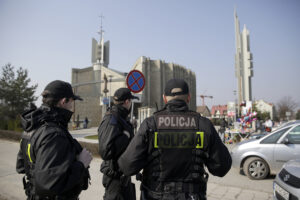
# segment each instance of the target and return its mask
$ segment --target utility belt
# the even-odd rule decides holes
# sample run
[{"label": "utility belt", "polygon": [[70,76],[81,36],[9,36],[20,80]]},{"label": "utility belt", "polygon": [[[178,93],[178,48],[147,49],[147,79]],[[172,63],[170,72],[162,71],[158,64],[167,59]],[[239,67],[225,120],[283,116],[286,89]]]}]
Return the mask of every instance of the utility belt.
[{"label": "utility belt", "polygon": [[32,190],[33,191],[34,190],[33,187],[32,183],[29,181],[28,180],[27,176],[24,176],[23,179],[23,185],[25,192],[26,196],[28,197],[27,200],[77,200],[80,198],[76,197],[71,197],[55,195],[56,196],[42,196],[33,194]]},{"label": "utility belt", "polygon": [[150,187],[147,186],[142,183],[141,185],[141,189],[144,190],[148,191],[147,192],[151,197],[152,198],[156,199],[161,197],[163,194],[170,193],[188,193],[192,194],[201,193],[206,193],[206,183],[201,184],[197,183],[193,183],[175,182],[168,182],[162,183],[162,182],[155,188],[150,186]]},{"label": "utility belt", "polygon": [[29,195],[27,200],[79,200],[79,198],[77,197],[73,197],[57,196],[45,196],[31,195],[30,197]]},{"label": "utility belt", "polygon": [[46,196],[42,197],[40,196],[34,195],[28,198],[30,199],[27,200],[79,200],[79,198],[77,197],[70,197],[56,196],[52,197]]},{"label": "utility belt", "polygon": [[121,186],[125,187],[129,185],[130,182],[131,184],[131,178],[132,177],[128,176],[123,175],[125,174],[116,176],[111,176],[104,174],[105,175],[110,179],[108,183],[109,186],[110,184],[113,180],[118,180],[120,182]]}]

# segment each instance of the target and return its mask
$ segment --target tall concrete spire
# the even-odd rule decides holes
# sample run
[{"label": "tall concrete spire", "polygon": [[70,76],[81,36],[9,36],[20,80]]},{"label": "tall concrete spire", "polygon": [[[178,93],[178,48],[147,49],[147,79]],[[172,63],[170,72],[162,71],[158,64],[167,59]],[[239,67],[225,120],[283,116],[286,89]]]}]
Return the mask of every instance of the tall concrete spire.
[{"label": "tall concrete spire", "polygon": [[240,26],[238,18],[236,11],[236,7],[234,10],[235,29],[235,36],[236,46],[235,63],[235,75],[237,79],[238,103],[240,105],[243,98],[242,97],[242,70],[241,65],[242,67],[241,60],[241,47],[240,30]]},{"label": "tall concrete spire", "polygon": [[235,75],[237,79],[238,97],[238,101],[239,105],[240,105],[242,101],[250,101],[252,100],[252,96],[251,77],[253,77],[253,72],[252,55],[250,51],[250,48],[249,43],[250,45],[249,36],[249,32],[246,27],[246,25],[244,25],[243,30],[240,34],[240,27],[238,17],[236,11],[236,9],[234,9],[235,31],[236,44],[235,65]]},{"label": "tall concrete spire", "polygon": [[[101,14],[100,19],[101,19],[100,30],[98,33],[100,36],[99,42],[98,43],[96,39],[92,38],[92,53],[91,60],[93,67],[94,75],[95,87],[95,94],[97,94],[97,96],[101,97],[101,83],[102,79],[101,76],[102,72],[101,72],[103,68],[108,68],[109,60],[109,41],[105,42],[104,41],[104,33],[102,21],[104,17]],[[102,114],[105,113],[105,109],[103,106],[102,113]]]},{"label": "tall concrete spire", "polygon": [[104,32],[102,24],[102,21],[104,17],[102,15],[100,16],[101,20],[100,31],[97,33],[100,35],[99,44],[96,39],[93,38],[92,41],[92,60],[91,58],[92,64],[100,64],[101,66],[108,67],[109,61],[109,50],[110,42],[108,41],[104,42]]},{"label": "tall concrete spire", "polygon": [[102,20],[104,17],[102,14],[100,17],[101,20],[100,31],[98,32],[100,36],[99,45],[101,49],[101,54],[100,61],[98,59],[97,62],[100,62],[100,63],[103,67],[104,61],[104,32],[102,24]]}]

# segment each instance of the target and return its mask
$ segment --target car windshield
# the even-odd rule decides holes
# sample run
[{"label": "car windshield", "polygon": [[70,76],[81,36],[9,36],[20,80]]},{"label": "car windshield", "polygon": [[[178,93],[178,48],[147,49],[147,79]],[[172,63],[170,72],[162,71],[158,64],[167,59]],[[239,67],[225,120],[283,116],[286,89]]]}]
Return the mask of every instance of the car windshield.
[{"label": "car windshield", "polygon": [[293,121],[287,122],[281,125],[280,128],[284,128],[283,127],[289,126],[296,123],[300,123],[300,120],[297,120]]},{"label": "car windshield", "polygon": [[268,136],[259,143],[263,144],[275,144],[280,137],[288,130],[292,127],[286,127],[288,128],[284,128],[275,132]]},{"label": "car windshield", "polygon": [[295,127],[293,130],[291,130],[287,136],[288,139],[291,144],[300,144],[300,126]]}]

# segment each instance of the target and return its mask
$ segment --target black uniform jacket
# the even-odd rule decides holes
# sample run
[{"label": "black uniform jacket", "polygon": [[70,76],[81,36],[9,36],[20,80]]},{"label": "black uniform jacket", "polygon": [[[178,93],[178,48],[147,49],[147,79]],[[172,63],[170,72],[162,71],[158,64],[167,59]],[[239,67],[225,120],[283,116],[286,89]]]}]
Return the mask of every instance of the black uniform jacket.
[{"label": "black uniform jacket", "polygon": [[[77,192],[77,193],[81,191],[81,186],[85,180],[88,171],[81,162],[77,161],[76,156],[80,153],[77,146],[77,149],[74,144],[75,143],[80,146],[78,142],[73,139],[67,129],[67,125],[72,115],[72,112],[61,108],[52,108],[45,106],[41,106],[40,108],[28,111],[22,115],[21,120],[23,128],[27,133],[35,129],[35,134],[39,134],[35,144],[31,144],[31,148],[33,148],[31,159],[35,160],[34,163],[35,163],[33,172],[35,190],[33,195],[39,195],[43,196],[45,195],[54,196],[58,195],[65,196],[70,196],[68,194]],[[26,169],[24,163],[27,159],[23,157],[22,149],[20,149],[17,159],[16,169],[18,173],[25,173]]]},{"label": "black uniform jacket", "polygon": [[120,155],[124,152],[130,141],[133,136],[133,128],[131,124],[127,119],[129,112],[126,108],[120,105],[115,105],[117,106],[112,106],[111,110],[109,110],[104,117],[98,129],[99,149],[99,154],[103,160],[117,160]]},{"label": "black uniform jacket", "polygon": [[[117,160],[122,153],[124,152],[130,141],[133,137],[133,128],[131,124],[127,119],[129,112],[126,108],[121,105],[113,105],[108,111],[105,115],[98,129],[99,150],[99,154],[104,161],[101,164],[100,170],[103,174],[102,183],[105,188],[105,192],[104,199],[134,199],[127,196],[132,194],[127,187],[130,182],[130,177],[124,177],[122,173],[121,173],[117,164]],[[123,177],[123,181],[121,181],[121,177]]]},{"label": "black uniform jacket", "polygon": [[[136,174],[147,165],[148,153],[149,144],[147,142],[147,132],[150,130],[155,130],[155,121],[153,116],[143,121],[138,131],[125,151],[118,160],[118,163],[121,170],[125,175],[131,175]],[[210,120],[204,117],[199,117],[200,122],[206,127],[201,127],[208,136],[209,137],[208,152],[208,157],[205,161],[204,165],[205,164],[211,174],[222,177],[230,170],[232,162],[230,154],[227,148],[221,141],[213,125]],[[178,100],[170,100],[166,105],[164,109],[166,109],[170,112],[183,112],[188,110],[188,106],[184,101]]]}]

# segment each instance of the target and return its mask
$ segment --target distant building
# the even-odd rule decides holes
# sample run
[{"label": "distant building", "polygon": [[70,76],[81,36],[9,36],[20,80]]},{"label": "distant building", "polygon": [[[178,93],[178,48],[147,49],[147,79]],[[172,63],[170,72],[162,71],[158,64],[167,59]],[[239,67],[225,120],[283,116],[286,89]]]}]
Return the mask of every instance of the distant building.
[{"label": "distant building", "polygon": [[211,113],[212,118],[227,118],[227,105],[214,105],[216,106],[212,106]]},{"label": "distant building", "polygon": [[147,117],[151,115],[156,109],[160,109],[164,107],[164,104],[162,96],[164,92],[165,84],[166,86],[167,81],[173,78],[182,78],[188,83],[191,95],[191,99],[189,105],[189,109],[196,111],[196,78],[195,73],[188,69],[183,66],[177,64],[171,63],[167,63],[161,60],[153,60],[149,58],[143,56],[138,58],[135,64],[133,65],[132,70],[138,70],[142,72],[145,76],[146,82],[144,90],[139,93],[141,96],[141,102],[140,106],[144,108],[139,111],[139,119],[138,121],[141,122]]},{"label": "distant building", "polygon": [[240,34],[240,26],[238,18],[236,11],[234,11],[235,27],[236,44],[235,65],[235,75],[237,79],[238,99],[238,104],[239,106],[242,102],[251,101],[252,101],[252,88],[251,77],[253,77],[253,62],[252,64],[253,57],[251,52],[250,51],[250,40],[249,31],[244,24],[244,28]]},{"label": "distant building", "polygon": [[[163,108],[164,105],[162,96],[164,91],[165,86],[168,80],[175,78],[179,78],[183,79],[188,83],[191,94],[196,94],[196,80],[195,73],[188,69],[183,66],[177,64],[171,63],[167,63],[161,60],[153,60],[149,58],[143,56],[138,58],[135,64],[133,65],[132,70],[137,70],[141,71],[144,75],[146,80],[146,84],[144,90],[140,93],[142,96],[142,106],[156,107],[156,103],[159,109]],[[190,109],[196,111],[196,95],[192,95],[189,105]]]},{"label": "distant building", "polygon": [[[94,38],[92,41],[92,66],[80,69],[76,68],[72,68],[72,85],[75,93],[83,98],[85,101],[76,101],[74,104],[74,108],[73,121],[75,125],[78,120],[81,127],[85,117],[89,118],[89,126],[92,127],[98,126],[112,99],[111,98],[116,90],[121,87],[127,87],[126,82],[127,73],[121,72],[108,67],[109,61],[109,42],[104,43],[103,34],[101,36],[99,44]],[[148,117],[157,110],[163,108],[164,104],[162,96],[167,81],[173,78],[183,78],[188,84],[190,89],[191,97],[189,105],[189,109],[196,111],[196,80],[195,73],[181,65],[170,63],[160,60],[152,60],[149,58],[143,56],[137,59],[136,63],[132,66],[131,70],[138,70],[142,72],[146,81],[144,89],[136,95],[140,97],[140,100],[134,103],[133,116],[136,116],[139,125],[146,117]]]},{"label": "distant building", "polygon": [[82,122],[86,116],[89,120],[89,126],[92,127],[98,126],[110,103],[112,102],[111,97],[114,94],[115,90],[121,87],[126,87],[125,79],[126,80],[127,73],[122,72],[109,68],[108,69],[109,61],[109,41],[104,42],[103,31],[101,26],[99,44],[96,39],[92,38],[92,49],[91,56],[92,66],[84,68],[72,68],[72,86],[75,93],[83,98],[83,101],[75,101],[74,106],[73,122],[80,121],[80,126],[82,126]]},{"label": "distant building", "polygon": [[258,111],[263,112],[269,112],[270,114],[271,121],[272,119],[273,121],[275,114],[275,108],[273,104],[271,103],[266,102],[263,100],[258,100],[253,103],[255,103],[255,107],[256,107]]},{"label": "distant building", "polygon": [[[72,71],[72,84],[75,93],[83,98],[83,101],[76,101],[74,104],[74,109],[75,111],[73,115],[75,122],[77,119],[77,114],[79,117],[79,121],[82,122],[86,116],[89,120],[89,126],[92,127],[98,126],[101,120],[104,113],[105,113],[110,101],[112,101],[111,97],[118,88],[123,87],[127,87],[125,82],[127,74],[125,73],[101,66],[99,72],[99,76],[102,77],[98,79],[94,78],[98,71],[95,71],[93,66],[81,69],[73,68]],[[107,81],[104,80],[107,79]]]},{"label": "distant building", "polygon": [[[98,72],[93,65],[93,66],[81,69],[72,68],[72,83],[75,93],[83,98],[85,101],[76,101],[75,104],[74,122],[76,117],[78,114],[81,122],[86,116],[90,121],[89,126],[98,126],[108,105],[102,102],[107,98],[109,99],[119,87],[127,87],[126,80],[127,73],[120,72],[100,65]],[[194,72],[191,71],[182,66],[171,63],[166,63],[160,60],[151,60],[150,58],[140,57],[134,65],[131,70],[135,69],[140,71],[145,75],[146,82],[144,90],[137,94],[140,98],[139,102],[135,103],[134,108],[134,114],[140,124],[145,118],[150,116],[155,111],[164,107],[164,103],[162,97],[165,85],[167,81],[173,78],[183,78],[189,85],[191,94],[196,94],[196,78]],[[191,100],[189,104],[190,109],[196,111],[196,95],[191,95]],[[99,73],[100,78],[94,78]],[[106,76],[107,81],[104,80]]]},{"label": "distant building", "polygon": [[197,110],[196,111],[201,114],[201,116],[207,117],[210,118],[211,116],[211,114],[209,108],[206,106],[197,106]]}]

